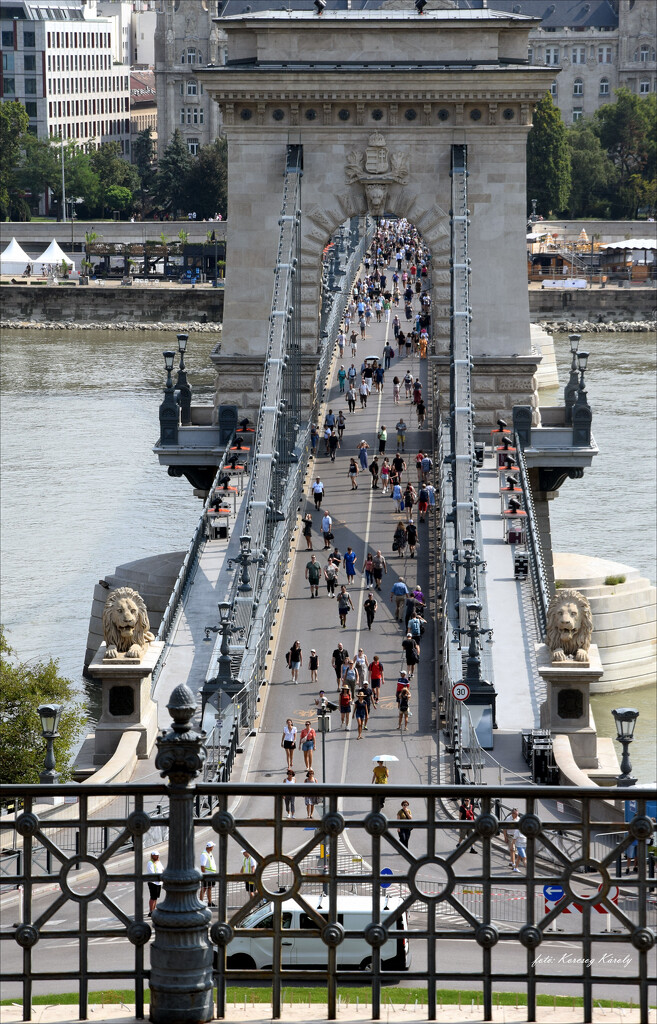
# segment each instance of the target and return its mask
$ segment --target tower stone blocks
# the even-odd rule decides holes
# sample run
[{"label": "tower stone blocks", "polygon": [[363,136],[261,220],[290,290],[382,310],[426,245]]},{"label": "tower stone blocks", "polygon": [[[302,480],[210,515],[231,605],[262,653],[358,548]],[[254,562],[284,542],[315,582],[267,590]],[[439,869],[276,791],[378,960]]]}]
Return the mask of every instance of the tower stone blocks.
[{"label": "tower stone blocks", "polygon": [[223,19],[229,57],[226,67],[197,73],[207,93],[219,104],[228,141],[228,263],[221,363],[227,371],[265,353],[287,143],[303,144],[302,217],[302,347],[307,358],[317,354],[322,251],[332,232],[350,216],[387,214],[406,217],[418,226],[432,253],[434,342],[437,359],[448,355],[450,318],[450,169],[452,144],[466,144],[469,178],[472,326],[476,403],[491,414],[509,411],[513,402],[533,402],[533,376],[538,359],[530,342],[524,234],[526,229],[525,152],[532,108],[548,88],[553,73],[527,64],[527,36],[533,20],[491,11],[435,11],[421,18],[412,10],[367,14],[336,12],[321,16],[280,12]]}]

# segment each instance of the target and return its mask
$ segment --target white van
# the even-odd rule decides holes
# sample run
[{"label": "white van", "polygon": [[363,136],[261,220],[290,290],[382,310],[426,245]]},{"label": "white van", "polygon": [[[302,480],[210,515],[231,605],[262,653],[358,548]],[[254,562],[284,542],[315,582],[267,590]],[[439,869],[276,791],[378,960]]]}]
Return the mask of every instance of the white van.
[{"label": "white van", "polygon": [[[318,933],[317,923],[293,900],[282,902],[280,913],[283,930],[316,932],[302,937],[283,934],[281,944],[281,962],[283,967],[325,967],[328,961],[328,948]],[[359,932],[359,937],[347,937],[337,947],[337,964],[339,968],[357,968],[366,972],[372,968],[372,949],[363,936],[363,932],[372,919],[372,899],[364,896],[338,896],[337,901],[337,921],[348,932]],[[227,947],[227,969],[262,969],[272,966],[273,936],[238,936]],[[407,915],[405,911],[389,928],[390,937],[381,948],[381,968],[388,970],[409,970],[410,962]],[[269,930],[273,928],[275,906],[267,901],[258,905],[252,913],[240,923],[241,928]],[[315,895],[304,897],[309,904],[328,924],[328,898]],[[401,898],[385,898],[381,899],[380,918],[382,922],[401,902]],[[400,938],[392,937],[398,930]]]}]

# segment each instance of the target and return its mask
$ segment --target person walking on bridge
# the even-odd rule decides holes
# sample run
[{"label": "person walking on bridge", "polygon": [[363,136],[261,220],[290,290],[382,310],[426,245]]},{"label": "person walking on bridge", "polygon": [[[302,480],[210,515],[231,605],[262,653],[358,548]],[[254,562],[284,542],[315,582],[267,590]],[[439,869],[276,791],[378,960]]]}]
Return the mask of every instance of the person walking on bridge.
[{"label": "person walking on bridge", "polygon": [[338,604],[338,611],[340,623],[343,629],[346,629],[347,617],[349,611],[354,609],[353,603],[345,585],[341,585],[340,591],[337,598]]},{"label": "person walking on bridge", "polygon": [[387,574],[387,563],[380,549],[378,549],[372,559],[373,565],[372,571],[374,579],[374,584],[377,591],[381,591],[381,585],[383,574]]},{"label": "person walking on bridge", "polygon": [[332,520],[327,509],[322,519],[322,528],[324,540],[324,549],[330,549],[330,542],[332,538]]},{"label": "person walking on bridge", "polygon": [[[402,576],[400,577],[394,584],[391,591],[390,598],[391,603],[395,602],[395,617],[397,621],[401,621],[403,605],[409,592]],[[405,535],[405,526],[404,533]]]},{"label": "person walking on bridge", "polygon": [[316,510],[320,510],[321,505],[324,493],[324,485],[319,476],[318,476],[312,486],[313,499],[314,501]]},{"label": "person walking on bridge", "polygon": [[315,553],[313,553],[310,561],[306,564],[305,573],[305,578],[309,581],[311,593],[311,598],[319,597],[319,586],[321,575],[321,567],[317,561]]},{"label": "person walking on bridge", "polygon": [[363,606],[366,615],[366,619],[368,630],[371,630],[378,604],[370,588]]}]

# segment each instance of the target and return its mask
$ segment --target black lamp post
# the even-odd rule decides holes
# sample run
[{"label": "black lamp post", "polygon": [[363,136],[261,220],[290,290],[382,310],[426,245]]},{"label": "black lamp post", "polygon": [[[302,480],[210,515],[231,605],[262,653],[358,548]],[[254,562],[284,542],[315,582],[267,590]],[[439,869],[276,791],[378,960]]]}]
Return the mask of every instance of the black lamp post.
[{"label": "black lamp post", "polygon": [[455,571],[459,566],[465,569],[464,584],[460,592],[462,596],[474,596],[476,592],[473,583],[474,581],[472,569],[478,567],[486,568],[486,562],[480,559],[475,552],[475,542],[473,538],[467,537],[462,542],[464,551],[463,554],[463,561],[458,561],[458,549],[454,550],[454,559],[451,564]]},{"label": "black lamp post", "polygon": [[591,445],[591,432],[592,412],[588,402],[584,376],[588,361],[589,352],[580,351],[577,355],[577,362],[580,374],[576,401],[572,409],[572,421],[573,433],[572,442],[574,447],[586,447]]},{"label": "black lamp post", "polygon": [[179,408],[175,397],[172,373],[175,357],[175,352],[168,350],[163,352],[167,377],[164,394],[164,399],[159,408],[160,434],[160,444],[165,445],[177,445],[178,441]]},{"label": "black lamp post", "polygon": [[44,764],[44,769],[40,774],[40,784],[55,784],[59,782],[60,775],[55,769],[54,740],[59,737],[58,729],[62,712],[62,706],[55,704],[50,705],[40,705],[37,709],[41,720],[42,734],[46,742],[46,752]]},{"label": "black lamp post", "polygon": [[491,643],[493,629],[479,627],[479,617],[483,607],[477,602],[470,602],[466,605],[467,615],[467,626],[454,629],[454,639],[460,643],[460,636],[465,635],[469,636],[468,656],[466,660],[466,673],[463,680],[470,689],[470,695],[465,702],[470,705],[491,706],[492,727],[496,729],[496,692],[492,683],[482,679],[479,637],[487,634]]},{"label": "black lamp post", "polygon": [[177,336],[178,348],[180,355],[180,361],[176,387],[181,414],[181,425],[191,425],[191,407],[192,389],[188,382],[184,362],[184,355],[188,341],[188,333],[179,333]]},{"label": "black lamp post", "polygon": [[240,538],[240,555],[235,559],[229,559],[228,564],[230,569],[238,561],[241,565],[241,578],[239,587],[239,591],[243,593],[250,592],[252,588],[249,577],[249,566],[256,563],[262,564],[262,556],[257,553],[251,554],[251,537],[243,534]]},{"label": "black lamp post", "polygon": [[564,390],[565,416],[565,420],[566,424],[572,424],[572,408],[575,403],[578,389],[578,378],[577,355],[581,334],[572,334],[569,336],[571,355],[572,353],[570,373],[568,382]]},{"label": "black lamp post", "polygon": [[629,756],[628,748],[633,739],[636,722],[639,715],[639,710],[631,708],[621,708],[611,710],[617,729],[617,741],[622,744],[621,774],[617,780],[617,786],[622,787],[629,787],[636,784],[637,779],[631,776],[632,767]]},{"label": "black lamp post", "polygon": [[205,640],[209,641],[211,633],[221,633],[220,655],[218,659],[217,675],[210,681],[205,683],[203,689],[202,701],[203,705],[211,695],[216,692],[218,687],[230,694],[235,694],[243,688],[243,682],[232,674],[232,666],[230,654],[230,638],[235,634],[242,636],[244,632],[242,628],[231,623],[232,605],[226,601],[218,603],[219,619],[219,624],[205,627]]}]

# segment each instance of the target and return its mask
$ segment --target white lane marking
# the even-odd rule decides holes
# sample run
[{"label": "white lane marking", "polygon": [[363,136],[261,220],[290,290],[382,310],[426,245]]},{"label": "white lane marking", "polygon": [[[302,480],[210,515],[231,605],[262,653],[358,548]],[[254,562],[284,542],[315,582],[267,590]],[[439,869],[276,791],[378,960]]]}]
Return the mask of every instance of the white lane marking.
[{"label": "white lane marking", "polygon": [[[364,536],[363,557],[364,564],[366,554],[369,549],[369,542],[374,496],[373,490],[370,486],[367,516]],[[348,750],[352,732],[350,727],[344,742],[341,776],[341,785],[345,783],[347,771]],[[358,653],[362,618],[363,602],[359,600],[356,628],[354,654]],[[384,392],[378,391],[378,397],[376,423],[380,425],[381,417],[380,411]],[[364,574],[360,580],[359,597],[366,585]],[[384,341],[384,349],[387,344],[388,338],[389,322],[385,326]],[[338,801],[338,809],[342,809],[343,805],[342,797]],[[350,726],[354,720],[352,716]],[[351,852],[355,852],[353,846]]]}]

